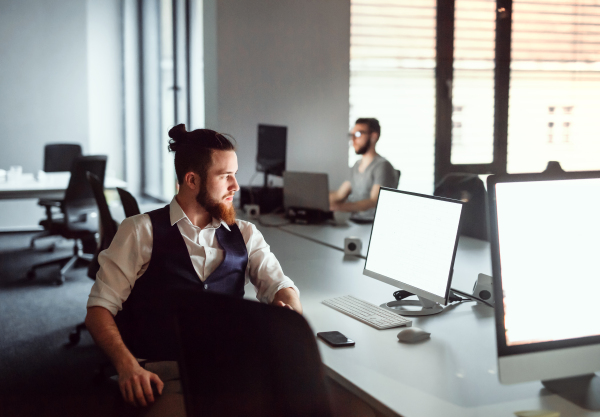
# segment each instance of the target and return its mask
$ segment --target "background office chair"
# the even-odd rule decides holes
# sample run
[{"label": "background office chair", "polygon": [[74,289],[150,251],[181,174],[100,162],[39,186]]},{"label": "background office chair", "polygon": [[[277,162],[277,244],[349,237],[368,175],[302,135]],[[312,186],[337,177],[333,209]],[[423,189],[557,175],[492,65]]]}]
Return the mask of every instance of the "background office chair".
[{"label": "background office chair", "polygon": [[[44,150],[44,172],[70,172],[74,159],[82,155],[82,147],[78,144],[46,144]],[[46,220],[60,216],[60,212],[52,213],[53,205],[45,205],[43,202],[47,200],[40,199],[37,204],[45,207],[46,213]],[[35,241],[41,238],[47,237],[53,234],[47,229],[32,238],[30,244],[33,249],[35,246]]]},{"label": "background office chair", "polygon": [[180,310],[177,320],[180,349],[179,367],[188,417],[205,416],[331,416],[328,392],[325,384],[323,368],[314,335],[305,319],[300,315],[290,310],[202,291],[197,300],[186,300],[176,296],[180,305],[191,305],[191,301],[196,301],[193,309]]},{"label": "background office chair", "polygon": [[92,261],[92,255],[96,249],[95,236],[98,230],[98,209],[93,192],[86,177],[88,171],[96,175],[103,184],[107,157],[102,155],[99,156],[83,156],[77,157],[72,166],[70,180],[63,200],[44,200],[45,204],[59,207],[62,213],[62,218],[51,218],[40,223],[53,234],[58,234],[68,239],[75,239],[72,257],[57,259],[35,265],[27,273],[28,278],[33,279],[38,268],[56,264],[61,264],[60,277],[54,282],[59,285],[64,283],[66,273],[79,260]]},{"label": "background office chair", "polygon": [[[87,172],[86,176],[91,186],[100,215],[99,230],[100,237],[99,244],[93,257],[88,267],[87,275],[90,279],[95,280],[98,271],[100,267],[98,261],[98,254],[109,247],[117,231],[118,225],[113,219],[108,206],[104,192],[104,186],[100,179],[94,174]],[[69,335],[69,342],[66,347],[76,346],[79,343],[82,331],[86,329],[85,322],[76,325],[76,329]]]},{"label": "background office chair", "polygon": [[132,194],[125,190],[121,188],[117,187],[117,189],[126,217],[130,217],[141,213],[139,206],[135,198]]},{"label": "background office chair", "polygon": [[489,240],[488,223],[486,190],[482,180],[476,174],[458,173],[452,173],[445,176],[436,186],[433,195],[466,201],[461,216],[461,230],[459,234],[483,240]]}]

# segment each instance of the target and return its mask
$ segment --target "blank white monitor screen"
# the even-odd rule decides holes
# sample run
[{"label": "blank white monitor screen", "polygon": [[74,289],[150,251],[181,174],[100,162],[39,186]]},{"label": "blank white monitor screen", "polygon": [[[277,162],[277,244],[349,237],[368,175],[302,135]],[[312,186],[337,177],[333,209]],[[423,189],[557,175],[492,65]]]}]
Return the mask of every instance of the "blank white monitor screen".
[{"label": "blank white monitor screen", "polygon": [[462,207],[462,202],[381,188],[365,266],[365,274],[414,293],[428,299],[445,304],[450,283]]},{"label": "blank white monitor screen", "polygon": [[572,179],[570,180],[515,182],[499,183],[495,185],[499,251],[505,314],[504,321],[507,346],[511,346],[600,335],[600,323],[598,311],[598,299],[600,291],[600,179]]}]

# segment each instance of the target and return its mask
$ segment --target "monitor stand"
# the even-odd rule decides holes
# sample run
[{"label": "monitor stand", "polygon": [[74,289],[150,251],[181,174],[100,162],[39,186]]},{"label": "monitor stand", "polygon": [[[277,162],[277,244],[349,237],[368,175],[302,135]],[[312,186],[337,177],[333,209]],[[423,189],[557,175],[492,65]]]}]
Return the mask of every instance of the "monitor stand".
[{"label": "monitor stand", "polygon": [[396,300],[382,304],[380,306],[399,315],[408,316],[424,316],[437,314],[443,311],[444,307],[433,301],[418,296],[418,300],[402,300],[398,301]]},{"label": "monitor stand", "polygon": [[600,377],[595,374],[585,374],[587,375],[543,381],[542,383],[546,389],[585,409],[595,411],[600,411]]}]

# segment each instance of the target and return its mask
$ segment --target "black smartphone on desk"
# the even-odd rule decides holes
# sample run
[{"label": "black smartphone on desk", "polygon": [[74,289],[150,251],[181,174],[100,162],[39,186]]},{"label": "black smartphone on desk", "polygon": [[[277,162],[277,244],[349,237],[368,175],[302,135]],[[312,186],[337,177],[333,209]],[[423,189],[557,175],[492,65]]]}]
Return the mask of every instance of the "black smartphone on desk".
[{"label": "black smartphone on desk", "polygon": [[333,347],[337,347],[354,346],[355,344],[354,340],[349,339],[341,333],[337,331],[332,331],[328,332],[321,332],[317,333],[317,336]]}]

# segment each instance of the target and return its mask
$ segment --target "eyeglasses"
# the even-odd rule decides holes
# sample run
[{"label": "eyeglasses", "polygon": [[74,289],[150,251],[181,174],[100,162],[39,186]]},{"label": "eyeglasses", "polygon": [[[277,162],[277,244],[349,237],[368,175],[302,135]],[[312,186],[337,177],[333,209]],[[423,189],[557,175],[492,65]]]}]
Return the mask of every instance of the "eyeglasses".
[{"label": "eyeglasses", "polygon": [[366,131],[357,131],[354,133],[351,132],[347,134],[350,139],[358,138],[362,136],[362,135],[366,135],[370,132]]}]

